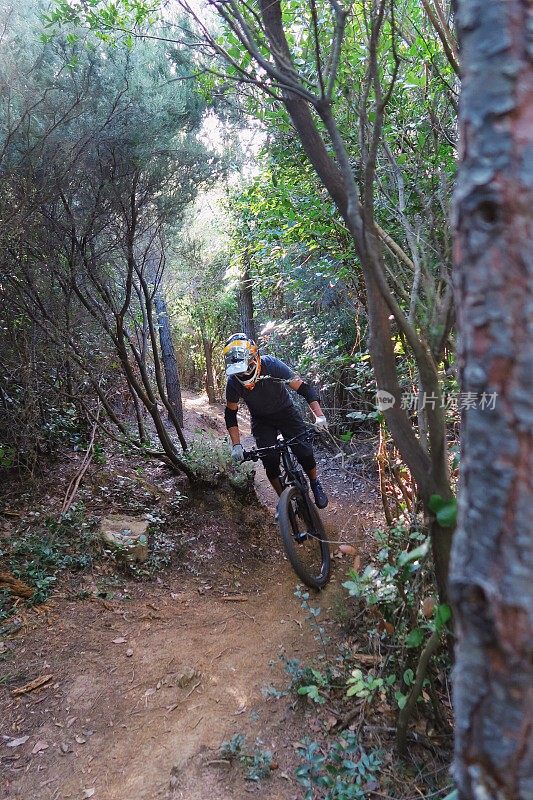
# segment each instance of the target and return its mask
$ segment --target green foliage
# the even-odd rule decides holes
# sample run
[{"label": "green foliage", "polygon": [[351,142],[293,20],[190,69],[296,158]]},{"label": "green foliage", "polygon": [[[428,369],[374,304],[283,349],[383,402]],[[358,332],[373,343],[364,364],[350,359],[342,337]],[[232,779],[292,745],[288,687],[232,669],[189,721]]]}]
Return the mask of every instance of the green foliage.
[{"label": "green foliage", "polygon": [[376,609],[382,636],[394,641],[395,645],[388,663],[386,674],[379,676],[356,669],[347,681],[348,693],[371,700],[375,693],[384,693],[393,699],[399,708],[403,708],[407,699],[407,691],[413,680],[414,674],[411,668],[405,668],[405,662],[415,664],[415,659],[434,630],[439,632],[444,630],[451,617],[451,611],[448,605],[435,603],[430,605],[431,612],[425,610],[423,600],[431,589],[430,565],[428,561],[429,540],[419,531],[410,531],[398,523],[387,532],[377,531],[376,537],[381,547],[371,563],[360,574],[354,571],[349,572],[349,580],[343,583],[350,596],[359,600],[362,604]]},{"label": "green foliage", "polygon": [[[208,185],[217,175],[216,159],[199,136],[204,106],[192,77],[191,52],[177,43],[150,40],[133,47],[131,41],[108,48],[79,27],[102,12],[107,26],[120,16],[118,4],[96,3],[72,6],[63,0],[48,12],[47,23],[52,26],[43,37],[38,3],[22,3],[10,12],[2,38],[8,56],[0,67],[0,84],[10,87],[0,112],[0,217],[13,223],[0,226],[0,245],[3,255],[0,271],[0,402],[6,413],[0,415],[0,438],[4,452],[0,466],[23,464],[31,469],[38,458],[52,455],[58,444],[74,438],[73,425],[79,427],[93,409],[97,386],[120,418],[124,386],[124,352],[119,355],[113,333],[117,313],[123,304],[130,343],[144,341],[143,356],[149,383],[153,374],[150,336],[146,330],[147,300],[143,300],[141,281],[148,281],[148,298],[163,249],[171,247],[186,206],[193,200],[200,185]],[[129,6],[138,24],[147,22],[149,14]],[[133,286],[129,253],[132,248],[135,254]],[[138,368],[130,351],[132,370]]]},{"label": "green foliage", "polygon": [[[327,699],[323,691],[329,687],[330,683],[329,676],[314,668],[309,667],[302,675],[301,678],[302,685],[298,686],[297,691],[298,695],[305,696],[310,700],[320,705],[325,704]],[[306,681],[312,681],[310,683]]]},{"label": "green foliage", "polygon": [[374,694],[385,686],[392,686],[397,678],[394,674],[387,676],[386,681],[382,678],[377,678],[371,675],[364,676],[362,670],[357,668],[352,671],[350,676],[347,681],[348,688],[346,694],[347,697],[355,696],[359,698],[372,698]]},{"label": "green foliage", "polygon": [[310,602],[310,592],[298,583],[294,592],[294,596],[300,600],[300,606],[306,614],[306,618],[313,629],[315,639],[322,647],[324,655],[327,655],[327,645],[329,640],[326,636],[324,627],[318,621],[321,611],[320,607],[312,606]]},{"label": "green foliage", "polygon": [[22,526],[14,535],[0,543],[0,558],[7,563],[9,571],[35,589],[34,593],[28,602],[32,604],[42,603],[48,598],[57,579],[58,574],[66,570],[81,571],[90,568],[97,552],[101,550],[94,535],[94,523],[86,518],[85,509],[81,503],[73,506],[66,513],[58,517],[41,518],[40,513],[35,512],[30,516],[31,522]]},{"label": "green foliage", "polygon": [[323,748],[318,743],[307,738],[296,748],[302,763],[296,770],[296,778],[305,791],[304,800],[363,800],[369,791],[378,787],[376,777],[382,762],[380,751],[368,753],[360,746],[356,733],[348,731],[334,739],[332,743]]},{"label": "green foliage", "polygon": [[220,748],[220,756],[231,761],[237,761],[246,771],[246,778],[251,781],[258,782],[266,778],[270,777],[272,766],[272,753],[262,747],[263,743],[259,738],[252,749],[246,746],[246,738],[244,734],[235,734],[230,740],[223,742]]},{"label": "green foliage", "polygon": [[457,512],[458,510],[456,497],[448,500],[446,500],[439,495],[433,494],[430,499],[429,504],[429,508],[435,513],[437,520],[442,527],[449,528],[455,527],[457,520]]},{"label": "green foliage", "polygon": [[[429,539],[417,531],[407,532],[402,524],[398,524],[392,528],[388,537],[381,531],[376,531],[376,537],[383,546],[378,552],[374,563],[367,566],[361,574],[354,571],[350,572],[350,580],[342,584],[352,597],[361,597],[370,605],[378,605],[386,618],[393,614],[397,602],[409,593],[416,583],[424,559],[429,551]],[[411,546],[421,539],[421,545]],[[404,543],[409,543],[410,549],[404,548]]]},{"label": "green foliage", "polygon": [[245,189],[231,197],[230,208],[234,218],[234,260],[232,268],[238,275],[244,263],[249,270],[254,288],[257,323],[273,322],[268,339],[270,351],[289,363],[294,369],[320,385],[321,389],[330,392],[339,384],[356,384],[359,391],[372,381],[368,362],[356,378],[359,366],[353,344],[365,334],[354,314],[359,306],[357,278],[353,271],[355,256],[350,240],[335,223],[331,202],[323,197],[316,178],[300,152],[295,153],[287,142],[274,143],[262,157],[264,169]]},{"label": "green foliage", "polygon": [[17,456],[17,452],[15,448],[11,446],[7,445],[0,445],[0,469],[9,469],[15,464]]},{"label": "green foliage", "polygon": [[235,489],[245,491],[252,487],[255,470],[252,462],[236,463],[231,456],[231,450],[227,441],[199,432],[189,445],[188,449],[184,455],[184,459],[192,469],[197,481],[214,487],[226,479]]},{"label": "green foliage", "polygon": [[232,759],[240,756],[246,743],[246,736],[243,734],[234,734],[230,740],[224,741],[220,747],[220,756],[223,758]]},{"label": "green foliage", "polygon": [[325,705],[338,673],[329,663],[320,669],[311,664],[305,665],[299,658],[288,658],[283,654],[279,658],[290,679],[288,686],[284,689],[280,690],[271,685],[267,686],[263,691],[265,696],[277,699],[291,695],[307,698],[318,706]]},{"label": "green foliage", "polygon": [[319,669],[312,664],[306,666],[298,658],[288,658],[282,655],[280,658],[290,678],[289,686],[282,692],[271,686],[266,688],[265,695],[278,698],[294,693],[299,697],[305,697],[319,706],[325,704],[338,672],[327,663],[329,638],[325,634],[325,628],[317,621],[321,613],[321,609],[310,604],[310,593],[300,585],[297,585],[294,594],[300,601],[300,606],[306,614],[306,620],[313,632],[315,639],[320,646],[322,651],[318,660],[326,661],[326,666]]}]

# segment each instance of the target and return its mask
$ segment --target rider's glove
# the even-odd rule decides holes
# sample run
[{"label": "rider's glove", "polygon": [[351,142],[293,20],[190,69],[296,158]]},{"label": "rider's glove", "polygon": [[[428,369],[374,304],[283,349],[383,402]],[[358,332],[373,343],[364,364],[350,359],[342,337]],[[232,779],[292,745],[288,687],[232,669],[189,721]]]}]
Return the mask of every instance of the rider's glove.
[{"label": "rider's glove", "polygon": [[328,429],[328,424],[325,416],[316,416],[314,426],[317,431],[327,431]]},{"label": "rider's glove", "polygon": [[232,448],[231,455],[234,461],[238,463],[242,462],[244,459],[244,453],[243,448],[241,444],[235,444]]}]

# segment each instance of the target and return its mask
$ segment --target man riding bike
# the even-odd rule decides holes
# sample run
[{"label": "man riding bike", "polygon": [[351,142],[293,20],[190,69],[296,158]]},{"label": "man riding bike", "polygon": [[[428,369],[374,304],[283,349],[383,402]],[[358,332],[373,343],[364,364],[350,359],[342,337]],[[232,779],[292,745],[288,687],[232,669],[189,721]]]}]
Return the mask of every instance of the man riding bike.
[{"label": "man riding bike", "polygon": [[[321,509],[327,506],[328,498],[317,476],[316,462],[311,444],[305,440],[306,426],[300,412],[293,403],[286,386],[290,387],[307,401],[315,417],[315,429],[327,430],[327,422],[319,403],[319,395],[315,388],[301,379],[283,361],[271,356],[261,357],[255,342],[243,333],[235,333],[227,341],[223,350],[227,377],[225,420],[232,445],[232,456],[238,462],[243,460],[243,448],[240,442],[240,433],[237,420],[237,412],[240,400],[244,401],[250,411],[253,435],[259,448],[275,445],[279,432],[286,440],[302,435],[302,441],[291,444],[291,449],[308,476],[316,506]],[[268,479],[278,495],[282,492],[280,480],[280,454],[274,451],[262,459]]]}]

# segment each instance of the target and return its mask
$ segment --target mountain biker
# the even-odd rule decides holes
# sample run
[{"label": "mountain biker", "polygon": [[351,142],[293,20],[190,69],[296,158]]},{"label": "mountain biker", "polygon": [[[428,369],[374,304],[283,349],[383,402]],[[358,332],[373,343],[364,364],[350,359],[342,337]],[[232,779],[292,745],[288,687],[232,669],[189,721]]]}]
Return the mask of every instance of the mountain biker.
[{"label": "mountain biker", "polygon": [[[307,401],[315,417],[315,429],[327,431],[327,422],[319,403],[319,395],[315,388],[301,379],[281,360],[268,355],[261,357],[255,342],[244,333],[240,332],[229,337],[223,350],[227,377],[225,419],[232,446],[232,456],[237,463],[243,460],[243,448],[240,442],[240,433],[237,420],[237,412],[240,400],[244,401],[250,411],[253,435],[259,448],[275,445],[279,431],[287,439],[306,433],[306,426],[300,412],[293,403],[286,386],[295,391]],[[317,476],[317,469],[312,446],[307,440],[291,443],[291,449],[308,476],[315,503],[321,509],[327,506],[328,498]],[[274,451],[262,459],[268,479],[278,495],[282,492],[280,477],[280,454]]]}]

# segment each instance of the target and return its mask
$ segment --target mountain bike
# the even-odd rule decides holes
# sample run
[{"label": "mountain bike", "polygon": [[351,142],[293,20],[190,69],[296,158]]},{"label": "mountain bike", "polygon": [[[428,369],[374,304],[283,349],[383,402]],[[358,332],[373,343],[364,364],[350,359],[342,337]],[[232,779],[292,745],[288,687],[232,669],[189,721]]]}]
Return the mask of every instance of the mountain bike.
[{"label": "mountain bike", "polygon": [[319,589],[325,586],[330,576],[331,561],[329,547],[321,519],[309,495],[308,483],[304,473],[290,449],[290,445],[296,441],[311,438],[311,433],[307,432],[288,440],[279,435],[277,443],[271,446],[244,451],[244,460],[257,461],[267,453],[275,451],[281,454],[281,471],[280,480],[283,490],[278,500],[277,513],[277,521],[286,554],[296,574],[309,587]]}]

